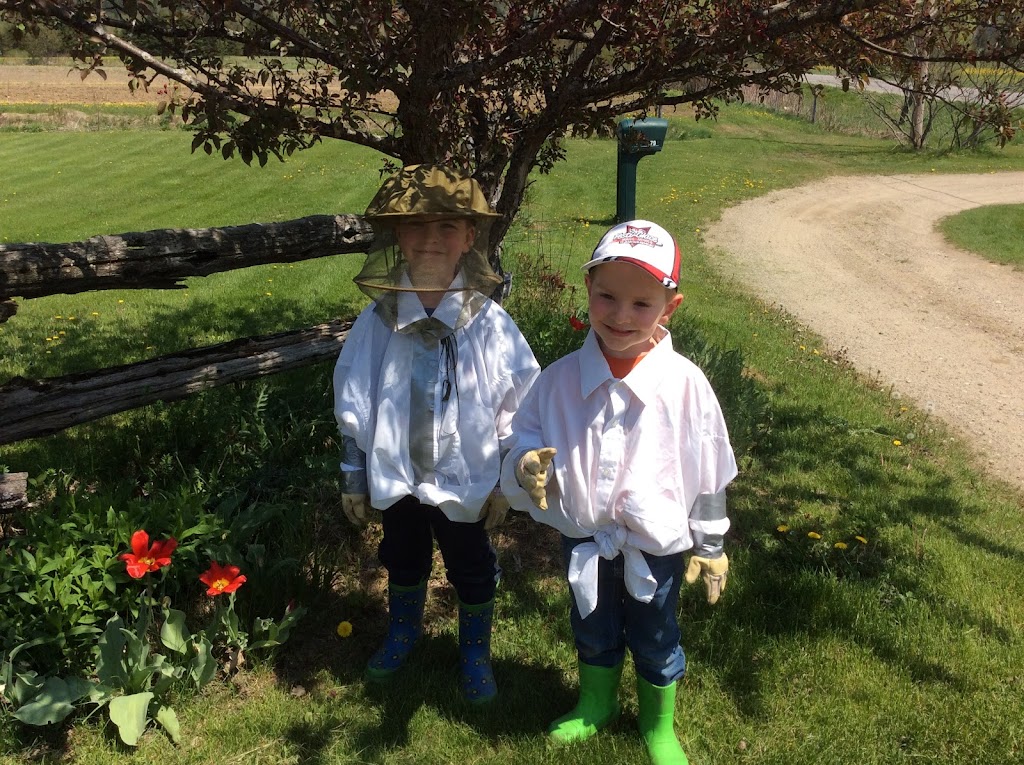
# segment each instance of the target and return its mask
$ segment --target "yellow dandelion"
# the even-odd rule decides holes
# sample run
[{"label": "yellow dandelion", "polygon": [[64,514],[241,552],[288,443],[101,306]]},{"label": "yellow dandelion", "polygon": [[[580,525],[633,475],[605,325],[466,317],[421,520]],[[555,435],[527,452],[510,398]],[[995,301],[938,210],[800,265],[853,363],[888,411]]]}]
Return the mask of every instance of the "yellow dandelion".
[{"label": "yellow dandelion", "polygon": [[902,442],[898,439],[893,439],[892,444],[897,447],[902,445]]},{"label": "yellow dandelion", "polygon": [[844,542],[840,541],[834,544],[835,549],[843,550],[847,549],[848,545]]},{"label": "yellow dandelion", "polygon": [[868,542],[867,538],[859,535],[854,538],[861,543],[866,545]]},{"label": "yellow dandelion", "polygon": [[272,293],[268,291],[269,292],[265,292],[265,296],[272,296]]},{"label": "yellow dandelion", "polygon": [[118,299],[118,304],[123,304],[124,302],[124,300],[122,299]]},{"label": "yellow dandelion", "polygon": [[821,539],[822,535],[821,534],[817,532],[811,531],[812,532],[808,532],[807,536],[812,539],[817,540]]},{"label": "yellow dandelion", "polygon": [[352,624],[346,620],[340,622],[337,626],[336,631],[339,637],[344,638],[351,637],[353,630]]},{"label": "yellow dandelion", "polygon": [[90,313],[93,316],[98,316],[101,314],[97,311],[94,311]]},{"label": "yellow dandelion", "polygon": [[820,355],[820,351],[818,349],[814,349],[813,351],[813,355]]},{"label": "yellow dandelion", "polygon": [[785,524],[779,524],[781,525],[777,526],[777,531],[781,533],[785,533],[789,531],[789,526]]},{"label": "yellow dandelion", "polygon": [[801,351],[806,350],[806,346],[804,345],[800,345],[799,348]]}]

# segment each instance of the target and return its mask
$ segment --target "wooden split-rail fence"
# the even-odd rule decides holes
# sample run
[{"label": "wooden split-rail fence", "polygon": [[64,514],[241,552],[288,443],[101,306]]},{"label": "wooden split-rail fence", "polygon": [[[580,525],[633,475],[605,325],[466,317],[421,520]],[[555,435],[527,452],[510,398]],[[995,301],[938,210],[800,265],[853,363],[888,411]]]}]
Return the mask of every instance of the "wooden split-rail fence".
[{"label": "wooden split-rail fence", "polygon": [[[268,263],[287,263],[340,254],[365,253],[373,243],[372,229],[361,217],[352,215],[318,215],[285,222],[202,229],[170,229],[97,236],[78,242],[58,244],[36,243],[0,244],[0,324],[17,314],[16,298],[26,299],[104,289],[171,289],[184,287],[184,279]],[[140,362],[61,377],[40,379],[13,378],[0,386],[0,445],[54,433],[72,426],[159,401],[173,401],[218,386],[286,371],[338,356],[352,322],[348,321],[335,321],[276,334],[242,338],[210,346],[189,349]],[[0,473],[0,516],[25,508],[26,473]]]}]

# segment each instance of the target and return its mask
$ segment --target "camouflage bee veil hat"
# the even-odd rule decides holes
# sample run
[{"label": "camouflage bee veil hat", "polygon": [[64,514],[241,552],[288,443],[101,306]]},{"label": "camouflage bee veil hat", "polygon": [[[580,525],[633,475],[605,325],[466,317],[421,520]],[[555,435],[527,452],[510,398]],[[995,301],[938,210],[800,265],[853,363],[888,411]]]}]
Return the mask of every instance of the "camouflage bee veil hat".
[{"label": "camouflage bee veil hat", "polygon": [[384,182],[369,204],[364,216],[374,229],[374,243],[359,274],[353,279],[359,288],[387,312],[388,304],[393,305],[398,292],[426,292],[411,285],[407,277],[408,264],[397,244],[397,227],[402,223],[411,220],[425,221],[451,219],[465,219],[474,225],[474,238],[469,250],[461,256],[457,270],[460,277],[448,288],[428,290],[436,292],[464,291],[471,302],[481,302],[502,282],[487,259],[489,233],[492,223],[501,216],[491,208],[480,186],[476,181],[449,168],[433,165],[413,165],[404,168]]}]

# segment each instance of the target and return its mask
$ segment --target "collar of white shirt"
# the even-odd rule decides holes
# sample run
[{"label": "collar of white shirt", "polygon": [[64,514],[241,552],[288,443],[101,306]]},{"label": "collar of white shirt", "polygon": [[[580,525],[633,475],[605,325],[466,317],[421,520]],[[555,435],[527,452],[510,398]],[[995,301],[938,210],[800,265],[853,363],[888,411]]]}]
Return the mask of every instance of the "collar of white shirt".
[{"label": "collar of white shirt", "polygon": [[[455,328],[463,307],[464,295],[463,287],[465,283],[463,275],[459,271],[441,301],[431,316],[451,328]],[[412,291],[398,292],[398,314],[396,322],[396,329],[401,330],[413,323],[427,318],[426,312],[416,292]],[[409,280],[407,274],[403,273],[400,279],[399,286],[413,291],[413,286]]]},{"label": "collar of white shirt", "polygon": [[[657,389],[661,382],[657,374],[643,373],[656,371],[661,359],[672,352],[671,334],[660,324],[656,331],[657,343],[642,361],[622,381],[645,406],[655,399]],[[581,390],[582,397],[586,399],[606,381],[614,379],[598,342],[596,333],[591,329],[580,352]]]}]

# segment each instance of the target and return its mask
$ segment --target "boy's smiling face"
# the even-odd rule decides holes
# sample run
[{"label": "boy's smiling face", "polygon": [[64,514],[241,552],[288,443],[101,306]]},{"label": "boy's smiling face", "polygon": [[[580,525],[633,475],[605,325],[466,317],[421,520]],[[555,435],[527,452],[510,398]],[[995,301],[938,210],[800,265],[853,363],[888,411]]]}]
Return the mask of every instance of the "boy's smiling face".
[{"label": "boy's smiling face", "polygon": [[614,358],[634,358],[654,346],[652,339],[659,324],[665,324],[684,298],[665,287],[649,274],[637,266],[623,262],[608,262],[594,267],[587,273],[586,280],[590,323],[604,352]]},{"label": "boy's smiling face", "polygon": [[[409,267],[409,278],[414,286],[431,289],[444,289],[448,287],[455,275],[460,259],[472,246],[475,236],[475,228],[470,221],[460,218],[452,218],[436,220],[426,220],[410,217],[400,222],[396,229],[398,244]],[[438,293],[436,297],[439,301],[443,294]],[[426,298],[428,293],[424,293],[420,299]]]}]

